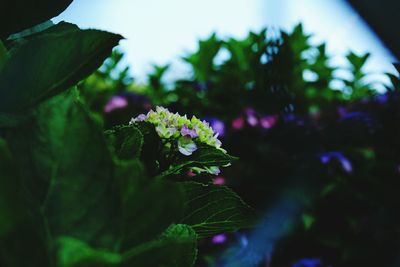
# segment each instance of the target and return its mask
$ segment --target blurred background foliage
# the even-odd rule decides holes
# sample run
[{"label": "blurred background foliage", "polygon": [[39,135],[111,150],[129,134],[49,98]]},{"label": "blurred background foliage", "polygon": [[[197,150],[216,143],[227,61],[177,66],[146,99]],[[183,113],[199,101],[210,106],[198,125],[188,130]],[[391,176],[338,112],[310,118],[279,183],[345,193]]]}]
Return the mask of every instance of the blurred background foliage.
[{"label": "blurred background foliage", "polygon": [[219,134],[226,148],[241,159],[213,181],[218,184],[227,184],[261,213],[259,227],[252,231],[216,236],[201,242],[198,266],[395,266],[400,250],[400,222],[397,216],[400,205],[398,190],[400,183],[400,143],[398,137],[400,133],[400,83],[397,75],[387,74],[391,81],[384,93],[376,93],[376,85],[363,68],[371,55],[351,52],[342,56],[347,60],[349,68],[332,65],[325,43],[310,45],[310,36],[299,23],[291,32],[265,29],[259,32],[250,32],[245,39],[230,38],[222,39],[215,34],[198,42],[198,50],[181,58],[191,67],[191,75],[167,83],[164,78],[169,69],[169,65],[153,67],[146,83],[137,83],[122,64],[123,52],[116,50],[98,71],[78,85],[83,97],[107,128],[126,122],[134,115],[145,112],[157,105],[162,105],[182,114],[195,114],[208,121]]}]

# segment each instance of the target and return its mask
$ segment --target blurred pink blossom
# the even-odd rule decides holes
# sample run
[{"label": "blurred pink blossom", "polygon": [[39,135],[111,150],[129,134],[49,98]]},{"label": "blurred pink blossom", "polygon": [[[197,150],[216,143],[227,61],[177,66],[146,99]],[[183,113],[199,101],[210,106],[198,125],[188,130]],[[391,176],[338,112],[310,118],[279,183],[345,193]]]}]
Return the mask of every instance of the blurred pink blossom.
[{"label": "blurred pink blossom", "polygon": [[104,107],[104,111],[105,113],[109,113],[117,109],[121,109],[126,107],[128,106],[128,102],[126,98],[121,96],[113,96],[107,103]]}]

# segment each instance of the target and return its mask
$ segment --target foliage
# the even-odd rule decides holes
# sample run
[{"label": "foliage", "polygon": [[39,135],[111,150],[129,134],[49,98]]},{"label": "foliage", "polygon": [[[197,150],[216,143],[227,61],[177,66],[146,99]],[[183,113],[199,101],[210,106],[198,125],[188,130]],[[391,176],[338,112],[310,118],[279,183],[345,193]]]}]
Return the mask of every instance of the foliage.
[{"label": "foliage", "polygon": [[[325,44],[311,44],[310,37],[299,24],[289,33],[264,30],[258,33],[251,32],[246,38],[221,40],[216,34],[200,42],[198,50],[183,57],[192,71],[192,77],[184,77],[171,84],[163,83],[164,74],[168,71],[168,66],[157,66],[149,76],[149,84],[139,85],[134,82],[127,87],[139,95],[144,94],[154,105],[166,105],[172,110],[190,112],[209,122],[212,128],[220,133],[219,138],[227,149],[240,157],[240,161],[221,172],[218,182],[230,184],[250,205],[267,214],[257,229],[224,236],[225,246],[213,241],[201,241],[199,266],[301,266],[307,263],[324,266],[395,266],[399,248],[399,222],[396,215],[400,203],[397,197],[399,176],[400,146],[397,136],[399,132],[400,82],[398,75],[387,74],[391,82],[386,93],[378,94],[365,68],[370,54],[358,55],[350,51],[345,57],[349,66],[333,66]],[[142,104],[130,103],[126,106],[103,113],[106,125],[113,125],[126,110]],[[227,56],[221,61],[220,54]]]},{"label": "foliage", "polygon": [[[231,163],[235,158],[227,154],[221,147],[221,143],[211,146],[209,142],[198,144],[198,149],[185,157],[172,149],[167,153],[176,161],[165,161],[164,151],[171,148],[161,146],[163,139],[158,136],[154,125],[142,124],[121,125],[105,130],[89,97],[92,92],[76,88],[77,83],[98,69],[121,39],[121,35],[95,30],[81,30],[75,25],[63,22],[56,25],[49,23],[37,25],[61,12],[72,1],[36,1],[35,13],[31,13],[31,2],[7,1],[0,11],[15,14],[12,20],[2,21],[7,16],[1,16],[0,47],[0,266],[15,267],[26,266],[59,267],[110,266],[193,266],[197,253],[197,240],[215,233],[231,231],[252,225],[253,211],[232,190],[208,183],[206,179],[195,182],[184,175],[191,168],[220,167]],[[128,69],[124,69],[117,78],[109,79],[113,94],[125,86]],[[107,61],[104,72],[108,74],[116,66]],[[121,57],[115,52],[111,55],[118,61]],[[106,79],[101,70],[94,74]],[[210,128],[211,137],[217,139]]]}]

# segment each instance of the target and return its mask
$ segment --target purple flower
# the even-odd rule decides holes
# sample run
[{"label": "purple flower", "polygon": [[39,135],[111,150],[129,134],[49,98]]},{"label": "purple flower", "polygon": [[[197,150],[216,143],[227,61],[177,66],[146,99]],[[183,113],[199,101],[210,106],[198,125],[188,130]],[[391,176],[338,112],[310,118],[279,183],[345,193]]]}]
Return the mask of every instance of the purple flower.
[{"label": "purple flower", "polygon": [[257,117],[253,116],[248,116],[247,118],[247,122],[248,122],[250,126],[254,127],[258,125],[258,121]]},{"label": "purple flower", "polygon": [[346,115],[348,112],[347,108],[342,106],[339,106],[337,109],[338,115],[341,117],[347,116]]},{"label": "purple flower", "polygon": [[247,121],[250,126],[254,127],[258,125],[258,121],[257,114],[255,110],[256,109],[251,108],[247,108],[246,107],[245,112],[247,119]]},{"label": "purple flower", "polygon": [[181,129],[181,132],[182,136],[187,136],[192,138],[196,138],[198,135],[195,129],[190,129],[186,126],[188,125],[183,125]]},{"label": "purple flower", "polygon": [[333,159],[335,159],[339,161],[342,167],[345,172],[350,173],[353,171],[352,165],[348,158],[344,156],[341,152],[326,152],[319,155],[319,157],[323,164],[328,164]]},{"label": "purple flower", "polygon": [[224,136],[225,134],[225,126],[224,122],[216,118],[205,118],[205,119],[210,125],[214,132],[219,134],[219,136]]},{"label": "purple flower", "polygon": [[144,114],[139,114],[141,115],[137,116],[136,121],[141,122],[146,120],[147,118],[148,117]]},{"label": "purple flower", "polygon": [[227,240],[227,236],[224,234],[221,234],[213,236],[212,241],[213,244],[222,244],[226,242]]},{"label": "purple flower", "polygon": [[117,109],[119,109],[124,108],[128,106],[128,102],[126,98],[121,96],[113,96],[107,103],[104,107],[104,111],[105,113],[109,113]]}]

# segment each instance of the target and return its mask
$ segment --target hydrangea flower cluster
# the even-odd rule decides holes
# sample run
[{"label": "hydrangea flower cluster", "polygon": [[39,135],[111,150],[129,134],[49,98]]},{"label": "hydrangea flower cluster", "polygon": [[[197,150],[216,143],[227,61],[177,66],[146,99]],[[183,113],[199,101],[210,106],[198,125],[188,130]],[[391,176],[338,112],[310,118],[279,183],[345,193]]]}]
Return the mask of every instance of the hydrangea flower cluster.
[{"label": "hydrangea flower cluster", "polygon": [[152,123],[155,127],[157,134],[163,139],[178,139],[178,148],[180,153],[186,156],[192,155],[198,148],[195,142],[203,143],[216,148],[226,153],[226,151],[221,148],[222,143],[218,138],[218,134],[215,134],[209,123],[200,120],[194,116],[189,120],[186,115],[181,117],[178,113],[171,113],[168,109],[161,107],[156,107],[156,110],[150,110],[146,115],[142,114],[131,120],[130,124],[143,121]]}]

